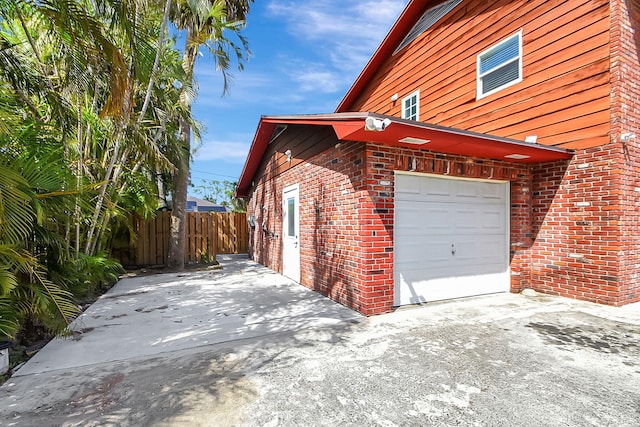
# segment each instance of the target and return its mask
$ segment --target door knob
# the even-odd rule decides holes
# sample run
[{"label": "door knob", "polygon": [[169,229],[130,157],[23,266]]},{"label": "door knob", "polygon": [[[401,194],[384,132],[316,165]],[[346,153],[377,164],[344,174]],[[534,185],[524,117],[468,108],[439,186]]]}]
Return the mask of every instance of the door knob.
[{"label": "door knob", "polygon": [[454,244],[452,244],[451,247],[451,251],[452,255],[455,255],[456,254],[456,250]]}]

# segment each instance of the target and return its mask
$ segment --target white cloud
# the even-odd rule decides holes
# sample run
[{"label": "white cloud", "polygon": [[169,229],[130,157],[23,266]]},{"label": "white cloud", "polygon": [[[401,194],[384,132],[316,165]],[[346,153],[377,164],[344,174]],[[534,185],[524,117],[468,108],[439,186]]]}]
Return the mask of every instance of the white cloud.
[{"label": "white cloud", "polygon": [[210,140],[204,141],[194,154],[194,159],[200,161],[205,161],[212,160],[221,161],[226,163],[243,164],[248,154],[253,135],[246,135],[246,137],[236,137],[242,141],[234,140]]},{"label": "white cloud", "polygon": [[299,113],[332,111],[362,69],[405,5],[406,0],[357,0],[346,2],[339,0],[317,0],[313,2],[301,2],[290,0],[270,0],[265,9],[272,23],[288,33],[288,38],[282,39],[282,44],[271,44],[271,51],[260,49],[256,51],[255,63],[250,60],[243,72],[232,70],[229,97],[222,97],[223,82],[221,74],[209,61],[198,61],[196,72],[199,86],[197,105],[200,110],[217,109],[233,111],[240,105],[245,109],[260,108],[261,114]]},{"label": "white cloud", "polygon": [[353,8],[361,19],[370,22],[385,24],[389,24],[389,16],[393,19],[397,18],[404,7],[407,1],[389,0],[376,0],[374,1],[366,1],[354,2]]},{"label": "white cloud", "polygon": [[268,10],[273,14],[285,19],[288,23],[291,33],[299,37],[332,41],[347,40],[355,41],[353,48],[359,48],[358,42],[364,40],[369,47],[376,45],[386,33],[405,5],[405,0],[384,0],[376,1],[366,0],[345,2],[341,0],[317,0],[313,2],[294,2],[272,1],[268,6]]},{"label": "white cloud", "polygon": [[308,40],[319,49],[328,53],[331,64],[336,70],[356,72],[360,71],[381,41],[406,4],[406,0],[384,0],[378,1],[366,0],[346,2],[342,0],[321,0],[312,2],[272,1],[268,6],[269,12],[286,22],[288,32],[296,37]]},{"label": "white cloud", "polygon": [[408,0],[316,0],[312,2],[295,0],[268,0],[263,3],[266,7],[254,8],[250,17],[246,33],[255,55],[246,63],[245,71],[231,70],[232,78],[228,97],[222,97],[223,81],[220,71],[206,54],[196,65],[199,93],[193,108],[195,116],[206,126],[201,146],[194,155],[194,170],[231,176],[238,176],[247,156],[260,115],[325,113],[333,111],[399,15]]},{"label": "white cloud", "polygon": [[333,93],[337,91],[339,87],[336,81],[336,76],[334,73],[327,71],[318,71],[311,70],[304,72],[299,72],[294,75],[294,79],[300,84],[300,89],[306,92],[317,91],[321,91],[325,93]]},{"label": "white cloud", "polygon": [[307,64],[301,63],[286,72],[293,81],[297,83],[299,90],[303,92],[312,92],[328,94],[339,92],[342,88],[341,83],[341,76],[337,72],[322,64],[315,64],[311,63]]}]

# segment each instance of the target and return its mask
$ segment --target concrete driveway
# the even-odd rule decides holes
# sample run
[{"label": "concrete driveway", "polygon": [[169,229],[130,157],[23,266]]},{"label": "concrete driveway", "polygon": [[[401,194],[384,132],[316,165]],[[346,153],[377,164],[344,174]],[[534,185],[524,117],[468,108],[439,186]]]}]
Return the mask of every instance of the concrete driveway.
[{"label": "concrete driveway", "polygon": [[342,425],[375,426],[452,425],[475,426],[640,426],[640,305],[615,308],[545,296],[503,294],[427,305],[367,319],[241,257],[224,257],[222,270],[159,275],[124,279],[76,320],[74,337],[51,342],[0,388],[0,425],[15,426],[331,426]]}]

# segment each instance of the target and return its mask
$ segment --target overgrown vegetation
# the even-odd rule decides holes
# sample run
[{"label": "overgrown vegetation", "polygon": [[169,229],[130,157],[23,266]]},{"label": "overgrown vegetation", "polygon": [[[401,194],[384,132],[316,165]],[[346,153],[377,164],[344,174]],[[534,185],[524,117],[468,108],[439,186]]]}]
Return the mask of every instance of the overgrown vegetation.
[{"label": "overgrown vegetation", "polygon": [[[168,0],[160,2],[144,0],[0,0],[0,339],[12,339],[28,328],[50,334],[64,333],[70,320],[79,313],[78,302],[101,292],[117,281],[121,267],[109,258],[109,244],[113,230],[128,225],[127,215],[135,212],[147,218],[156,211],[159,195],[171,190],[179,166],[189,165],[191,131],[197,136],[200,129],[189,108],[196,94],[192,70],[185,66],[192,45],[208,44],[222,73],[229,68],[232,54],[241,59],[247,44],[240,38],[239,47],[227,37],[239,34],[250,1],[192,0]],[[204,24],[207,37],[189,38],[189,23]],[[175,40],[183,29],[191,45],[178,47]],[[180,129],[189,128],[189,140],[186,145]],[[170,22],[178,29],[170,33]]]},{"label": "overgrown vegetation", "polygon": [[206,200],[219,205],[231,208],[233,212],[246,212],[246,201],[243,199],[234,198],[234,194],[238,183],[226,180],[221,181],[217,180],[205,180],[200,184],[193,187],[195,193],[201,196]]}]

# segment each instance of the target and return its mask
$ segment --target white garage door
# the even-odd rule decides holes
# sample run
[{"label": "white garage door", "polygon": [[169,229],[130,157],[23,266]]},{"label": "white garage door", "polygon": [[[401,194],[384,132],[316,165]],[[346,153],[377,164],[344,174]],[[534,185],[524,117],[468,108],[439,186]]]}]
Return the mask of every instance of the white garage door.
[{"label": "white garage door", "polygon": [[395,305],[409,304],[508,291],[510,284],[508,261],[508,218],[509,188],[506,182],[464,180],[421,175],[397,173],[395,177],[395,224],[394,228],[395,248],[394,264],[395,278]]}]

